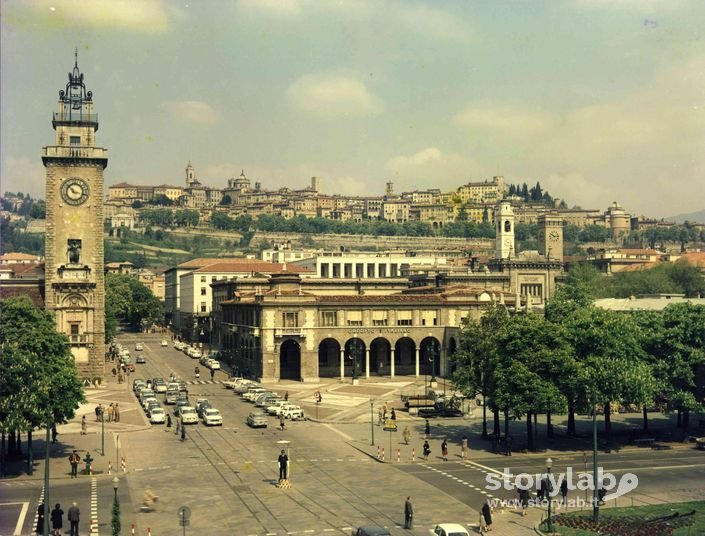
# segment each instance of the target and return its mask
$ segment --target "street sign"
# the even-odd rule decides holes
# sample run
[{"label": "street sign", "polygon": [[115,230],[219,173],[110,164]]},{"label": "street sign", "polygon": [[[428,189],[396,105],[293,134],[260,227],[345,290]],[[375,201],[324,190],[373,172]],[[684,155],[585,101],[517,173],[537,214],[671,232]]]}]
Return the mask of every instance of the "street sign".
[{"label": "street sign", "polygon": [[387,419],[384,424],[383,430],[385,431],[396,432],[397,430],[397,426],[396,421],[391,419]]},{"label": "street sign", "polygon": [[179,518],[180,526],[185,527],[189,525],[189,521],[191,513],[190,508],[185,506],[179,507],[178,514]]}]

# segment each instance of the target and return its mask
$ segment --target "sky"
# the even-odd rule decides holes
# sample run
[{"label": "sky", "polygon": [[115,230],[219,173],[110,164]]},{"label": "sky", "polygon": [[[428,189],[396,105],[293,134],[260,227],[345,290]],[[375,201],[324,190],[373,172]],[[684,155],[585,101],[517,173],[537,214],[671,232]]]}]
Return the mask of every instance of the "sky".
[{"label": "sky", "polygon": [[298,0],[180,1],[152,0],[3,0],[0,4],[0,189],[43,197],[45,172],[40,157],[42,147],[54,143],[51,116],[74,62],[74,48],[101,123],[96,142],[110,151],[105,184],[183,184],[189,159],[203,185],[221,188],[241,171],[267,189],[307,187],[312,176],[320,176],[324,194],[383,195],[385,182],[393,181],[395,193],[439,187],[443,192],[501,174],[509,184],[537,183],[570,206],[604,210],[615,200],[631,214],[662,217],[705,209],[705,3],[701,0],[574,0],[532,1]]}]

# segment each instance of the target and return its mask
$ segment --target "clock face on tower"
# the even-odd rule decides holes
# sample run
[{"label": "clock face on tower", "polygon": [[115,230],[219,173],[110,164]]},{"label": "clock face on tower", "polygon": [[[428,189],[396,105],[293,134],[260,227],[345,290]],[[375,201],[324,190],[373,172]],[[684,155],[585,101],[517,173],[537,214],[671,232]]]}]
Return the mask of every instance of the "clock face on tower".
[{"label": "clock face on tower", "polygon": [[509,238],[505,238],[504,241],[505,246],[510,246],[511,244],[511,239]]},{"label": "clock face on tower", "polygon": [[83,203],[88,199],[89,193],[89,188],[87,184],[84,180],[77,178],[69,178],[61,185],[61,198],[68,204],[77,206]]},{"label": "clock face on tower", "polygon": [[559,235],[558,231],[554,230],[555,231],[551,231],[549,235],[551,240],[558,240],[560,235]]}]

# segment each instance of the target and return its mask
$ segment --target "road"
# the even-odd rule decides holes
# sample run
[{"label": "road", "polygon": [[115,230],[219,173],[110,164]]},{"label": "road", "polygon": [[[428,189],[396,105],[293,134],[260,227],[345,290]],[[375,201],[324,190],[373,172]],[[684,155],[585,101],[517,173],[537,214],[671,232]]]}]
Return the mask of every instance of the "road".
[{"label": "road", "polygon": [[[427,535],[436,522],[459,522],[470,527],[476,526],[480,504],[489,497],[511,498],[511,490],[487,490],[487,474],[542,472],[545,456],[537,455],[496,456],[480,450],[464,461],[453,450],[447,463],[435,456],[427,462],[411,463],[406,450],[402,463],[379,463],[369,440],[370,422],[288,422],[285,431],[279,431],[274,418],[266,429],[250,429],[244,421],[252,406],[221,385],[227,374],[218,371],[212,383],[203,365],[199,382],[192,375],[197,362],[171,347],[160,347],[160,336],[121,335],[122,342],[132,350],[136,341],[144,341],[146,361],[131,378],[165,377],[172,372],[189,381],[189,398],[207,398],[224,414],[224,426],[211,428],[198,424],[187,427],[187,441],[182,442],[162,425],[150,426],[135,402],[129,386],[112,384],[110,393],[89,395],[92,403],[120,398],[125,421],[132,423],[120,429],[110,424],[106,437],[106,457],[95,454],[98,466],[106,465],[106,459],[125,455],[129,463],[127,474],[120,474],[119,491],[124,535],[134,523],[136,534],[145,535],[149,528],[154,536],[180,533],[177,512],[182,505],[192,510],[187,534],[230,535],[321,535],[350,534],[354,527],[370,522],[388,527],[392,534]],[[704,453],[690,449],[663,451],[639,449],[600,455],[600,465],[618,475],[633,471],[639,476],[638,488],[617,501],[621,505],[696,499],[705,477]],[[112,477],[104,473],[71,481],[67,476],[62,453],[51,486],[51,503],[59,501],[66,512],[72,500],[77,500],[84,519],[82,535],[87,533],[93,503],[99,533],[108,534],[112,499]],[[22,513],[26,509],[22,533],[29,535],[42,489],[41,472],[37,471],[34,478],[0,482],[4,506],[0,504],[0,535],[13,534]],[[536,509],[527,520],[512,511],[496,516],[495,535],[532,534],[531,525],[543,514]],[[285,440],[291,457],[291,489],[277,489],[277,456]],[[583,469],[583,453],[553,452],[553,472]],[[95,453],[96,436],[80,436],[69,428],[58,437],[67,444],[64,449],[85,447]],[[288,391],[291,401],[310,399],[313,387],[292,382],[275,387],[281,392]],[[414,530],[403,530],[403,502],[410,494],[417,510]],[[140,513],[141,495],[147,487],[159,495],[156,512]],[[448,422],[445,430],[455,430],[457,423]],[[120,454],[114,455],[119,435]],[[366,404],[364,395],[353,400]],[[443,430],[442,420],[433,429]]]}]

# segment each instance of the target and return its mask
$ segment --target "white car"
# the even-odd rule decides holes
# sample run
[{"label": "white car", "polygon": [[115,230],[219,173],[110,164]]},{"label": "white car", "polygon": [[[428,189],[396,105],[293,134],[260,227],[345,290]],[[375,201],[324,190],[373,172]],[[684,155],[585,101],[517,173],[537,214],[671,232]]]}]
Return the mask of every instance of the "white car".
[{"label": "white car", "polygon": [[178,350],[182,350],[184,347],[184,343],[180,341],[176,340],[175,340],[173,344],[173,347]]},{"label": "white car", "polygon": [[208,426],[222,426],[223,422],[222,416],[219,410],[212,408],[207,408],[203,413],[202,419],[204,424]]},{"label": "white car", "polygon": [[143,343],[139,342],[135,344],[135,350],[138,351],[142,351],[144,350],[144,346]]},{"label": "white car", "polygon": [[266,391],[264,388],[258,387],[254,387],[252,388],[251,388],[246,392],[241,395],[243,399],[250,401],[252,401],[254,397]]},{"label": "white car", "polygon": [[159,403],[158,399],[154,396],[150,396],[152,397],[147,397],[141,400],[141,405],[146,412],[151,403],[155,403],[159,404]]},{"label": "white car", "polygon": [[166,339],[162,339],[160,345],[162,347],[167,347],[168,345],[168,341]]},{"label": "white car", "polygon": [[199,359],[202,357],[202,353],[199,349],[195,348],[191,348],[189,355],[192,359]]},{"label": "white car", "polygon": [[155,424],[161,424],[165,422],[166,416],[165,411],[161,408],[154,408],[150,413],[149,420],[150,418],[150,423]]},{"label": "white car", "polygon": [[288,404],[289,403],[283,400],[280,400],[268,405],[265,409],[269,415],[279,415],[280,410],[281,412],[281,407]]},{"label": "white car", "polygon": [[431,534],[437,536],[470,536],[469,533],[462,525],[454,523],[446,523],[442,524],[438,524],[433,530],[429,530]]},{"label": "white car", "polygon": [[179,410],[179,415],[178,415],[181,419],[182,424],[194,424],[198,423],[198,415],[195,408],[191,406],[182,406]]},{"label": "white car", "polygon": [[212,370],[220,370],[221,368],[220,362],[214,359],[208,359],[207,363],[206,361],[206,366]]},{"label": "white car", "polygon": [[304,413],[301,407],[294,405],[285,405],[281,407],[279,415],[283,415],[285,419],[291,419],[293,420],[304,419]]}]

